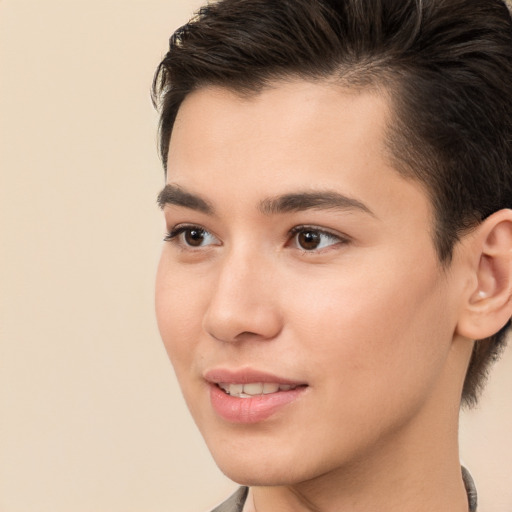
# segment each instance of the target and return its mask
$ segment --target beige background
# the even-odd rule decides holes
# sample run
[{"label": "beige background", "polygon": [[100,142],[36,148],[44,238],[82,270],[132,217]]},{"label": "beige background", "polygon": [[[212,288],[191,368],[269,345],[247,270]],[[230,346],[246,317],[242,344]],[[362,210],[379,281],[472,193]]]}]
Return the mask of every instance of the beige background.
[{"label": "beige background", "polygon": [[[200,3],[195,0],[0,0],[0,337],[0,512],[143,512],[162,511],[201,512],[230,492],[234,485],[218,473],[187,413],[154,325],[152,287],[163,227],[154,199],[164,180],[156,151],[156,117],[148,97],[153,71],[164,53],[169,35]],[[462,457],[478,481],[483,512],[510,512],[512,508],[512,410],[512,348],[499,365],[480,409],[462,418]]]}]

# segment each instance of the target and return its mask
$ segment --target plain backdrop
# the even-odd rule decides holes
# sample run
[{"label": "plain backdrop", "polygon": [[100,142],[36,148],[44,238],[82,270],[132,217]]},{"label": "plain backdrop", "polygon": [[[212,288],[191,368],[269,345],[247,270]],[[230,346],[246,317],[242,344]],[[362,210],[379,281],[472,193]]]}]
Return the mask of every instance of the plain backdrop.
[{"label": "plain backdrop", "polygon": [[[188,414],[157,332],[153,310],[153,281],[164,228],[155,200],[164,180],[156,149],[156,116],[148,97],[153,73],[166,50],[169,35],[187,20],[200,3],[196,0],[0,0],[0,512],[199,512],[207,510],[237,487],[218,472]],[[512,508],[512,405],[512,347],[497,366],[479,409],[463,415],[461,430],[462,458],[477,480],[483,512],[510,512]]]}]

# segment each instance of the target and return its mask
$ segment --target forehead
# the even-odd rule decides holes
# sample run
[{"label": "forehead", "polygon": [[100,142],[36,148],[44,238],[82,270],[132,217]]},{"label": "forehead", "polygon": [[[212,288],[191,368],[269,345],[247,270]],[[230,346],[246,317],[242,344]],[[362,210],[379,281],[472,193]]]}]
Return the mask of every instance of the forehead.
[{"label": "forehead", "polygon": [[[424,203],[427,199],[422,188],[417,183],[405,180],[394,167],[386,141],[387,128],[393,119],[388,96],[382,91],[345,88],[333,83],[296,80],[275,83],[254,94],[242,95],[223,87],[205,87],[190,94],[180,107],[170,142],[168,169],[168,182],[202,194],[206,193],[221,201],[233,201],[233,196],[255,204],[264,198],[306,189],[334,190],[385,210],[399,206],[406,187],[412,188]],[[404,206],[409,209],[414,203]]]},{"label": "forehead", "polygon": [[[346,141],[347,145],[365,140],[379,145],[379,149],[385,150],[384,138],[388,121],[391,116],[388,98],[385,89],[358,89],[344,87],[330,81],[290,80],[277,81],[256,92],[242,93],[224,87],[210,86],[198,89],[187,96],[179,109],[170,143],[175,141],[177,131],[180,137],[189,136],[208,142],[213,132],[219,137],[233,135],[241,139],[245,136],[247,144],[262,142],[290,143],[304,138],[312,142],[308,146],[323,149],[322,141],[328,142],[324,137],[328,131],[342,143]],[[343,126],[350,126],[350,131],[343,132]],[[186,130],[182,130],[184,121]]]}]

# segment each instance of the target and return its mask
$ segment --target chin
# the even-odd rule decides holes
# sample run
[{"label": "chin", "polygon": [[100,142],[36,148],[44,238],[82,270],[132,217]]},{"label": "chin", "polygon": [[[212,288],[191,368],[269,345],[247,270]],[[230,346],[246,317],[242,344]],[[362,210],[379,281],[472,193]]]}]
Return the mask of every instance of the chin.
[{"label": "chin", "polygon": [[307,478],[302,478],[296,473],[292,474],[289,467],[283,468],[270,466],[256,462],[257,463],[239,465],[230,463],[226,464],[218,464],[221,471],[231,480],[241,485],[250,486],[283,486],[292,485],[307,480]]},{"label": "chin", "polygon": [[329,468],[319,468],[317,462],[308,457],[305,450],[294,450],[285,445],[280,448],[263,446],[255,442],[252,446],[233,445],[229,446],[225,443],[220,443],[214,447],[209,446],[212,455],[219,468],[228,478],[241,485],[252,486],[281,486],[292,485],[313,479]]},{"label": "chin", "polygon": [[218,448],[210,448],[213,457],[218,467],[228,478],[241,485],[254,486],[281,485],[289,474],[289,466],[287,476],[283,468],[288,466],[278,454],[274,452],[273,456],[269,456],[265,449],[257,450],[233,449],[227,448],[225,445]]}]

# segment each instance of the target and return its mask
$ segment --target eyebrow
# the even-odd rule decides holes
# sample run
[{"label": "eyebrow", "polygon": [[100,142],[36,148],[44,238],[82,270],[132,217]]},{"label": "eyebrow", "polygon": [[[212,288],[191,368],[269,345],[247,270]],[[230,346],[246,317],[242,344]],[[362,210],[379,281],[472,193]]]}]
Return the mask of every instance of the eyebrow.
[{"label": "eyebrow", "polygon": [[190,193],[175,185],[167,184],[158,195],[157,200],[158,205],[162,209],[168,204],[187,208],[201,212],[210,215],[214,213],[214,208],[209,202],[198,195]]},{"label": "eyebrow", "polygon": [[[291,193],[262,200],[259,205],[259,210],[265,215],[271,215],[303,211],[312,209],[327,210],[331,209],[338,210],[357,210],[375,216],[375,215],[365,204],[358,200],[333,191],[307,191],[303,192]],[[215,214],[215,210],[209,201],[198,195],[186,191],[177,185],[167,184],[158,195],[157,202],[161,210],[168,204],[187,208],[211,215]]]},{"label": "eyebrow", "polygon": [[311,192],[303,192],[287,194],[263,200],[259,206],[260,211],[267,215],[303,211],[311,209],[328,210],[326,209],[345,210],[358,210],[375,217],[375,215],[365,204],[358,200],[333,191],[317,191]]}]

